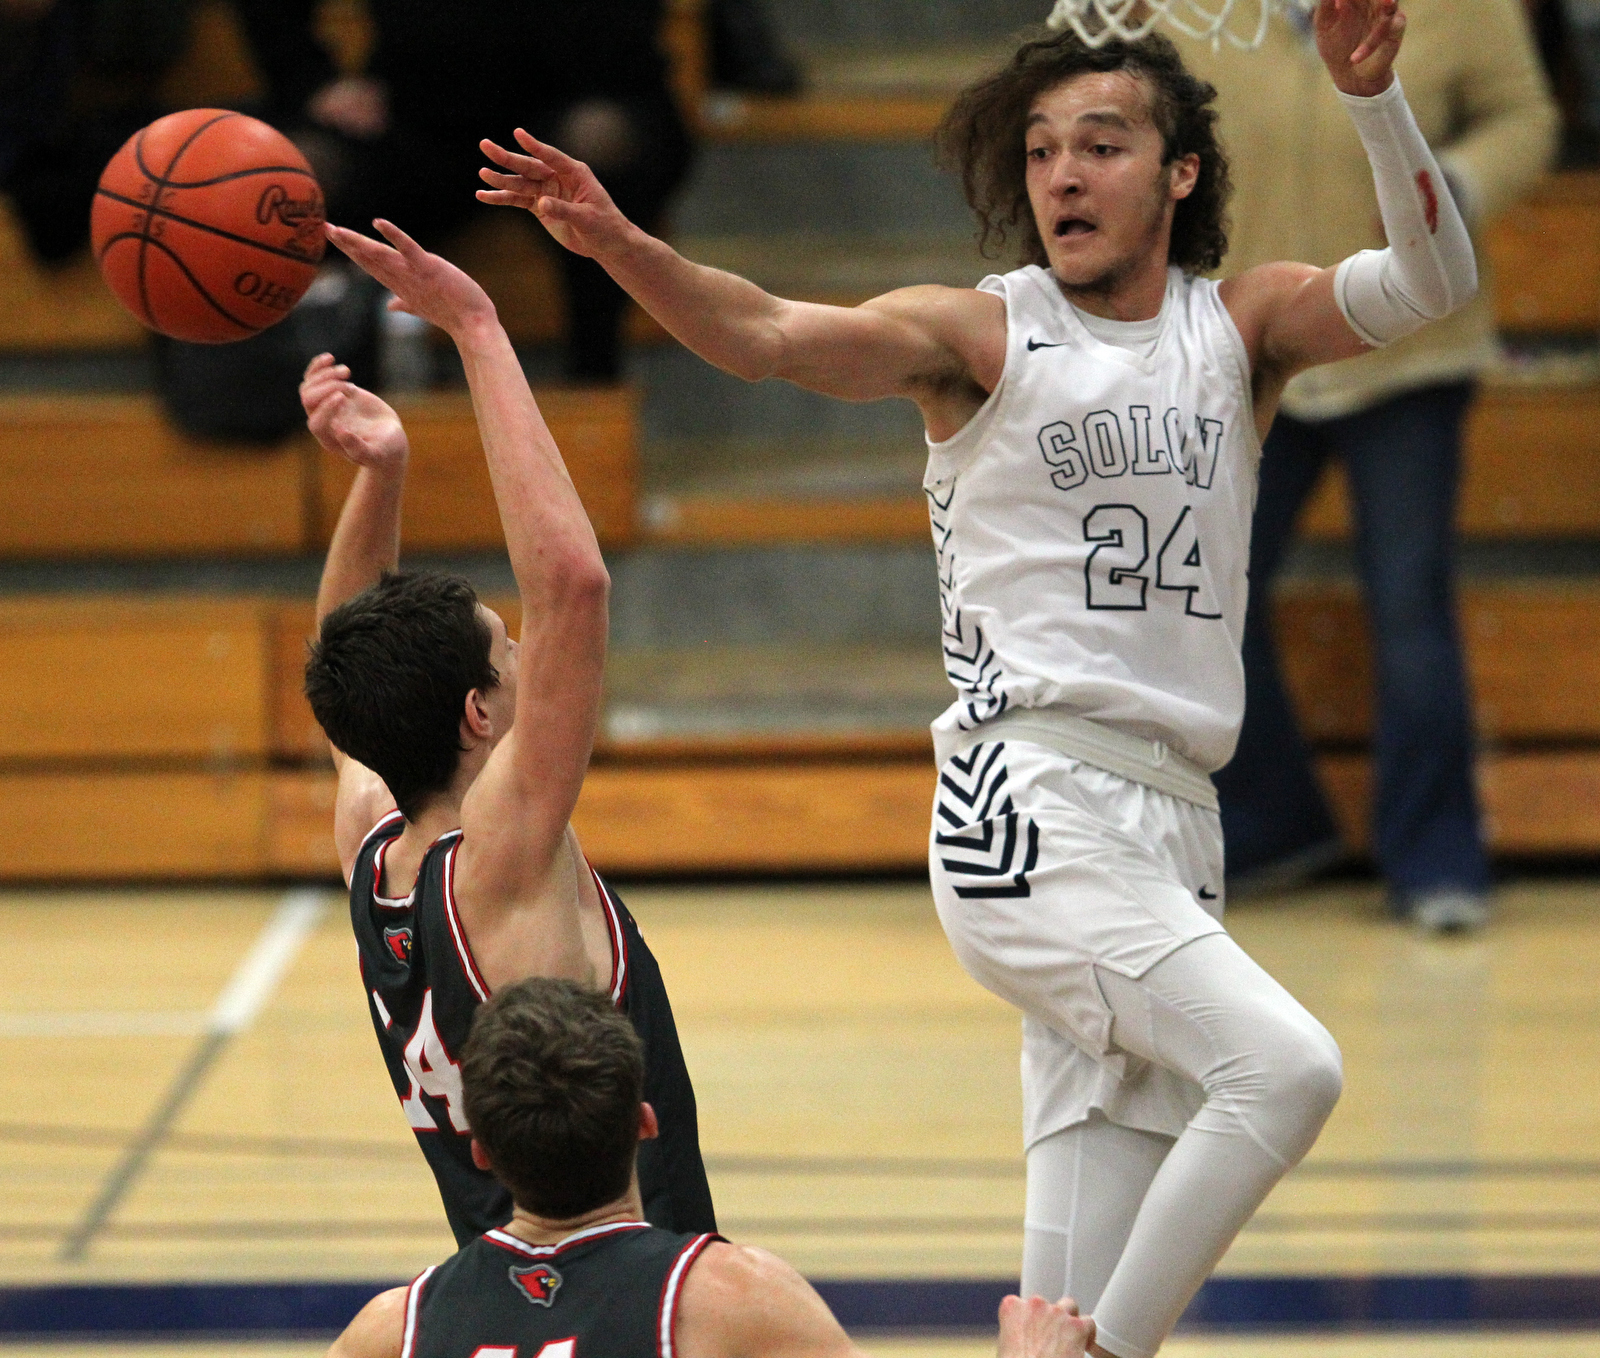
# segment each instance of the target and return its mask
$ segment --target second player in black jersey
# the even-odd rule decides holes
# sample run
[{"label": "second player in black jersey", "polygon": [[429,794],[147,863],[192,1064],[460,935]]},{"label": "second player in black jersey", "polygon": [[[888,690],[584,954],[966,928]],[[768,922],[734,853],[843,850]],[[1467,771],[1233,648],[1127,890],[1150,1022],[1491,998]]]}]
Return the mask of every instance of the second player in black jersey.
[{"label": "second player in black jersey", "polygon": [[609,579],[595,536],[490,300],[470,277],[380,221],[384,243],[331,226],[329,239],[395,294],[396,304],[446,330],[461,355],[521,604],[520,642],[460,577],[397,571],[409,441],[396,412],[325,354],[310,363],[300,392],[314,436],[358,467],[328,550],[317,601],[318,633],[306,666],[306,695],[332,746],[339,779],[333,834],[346,879],[369,1009],[401,1107],[435,1174],[452,1229],[463,1243],[510,1219],[511,1199],[475,1161],[461,1094],[460,1054],[475,1012],[497,990],[532,976],[558,978],[603,992],[632,1025],[645,1053],[646,1093],[659,1125],[640,1162],[645,1216],[669,1230],[707,1232],[716,1226],[698,1144],[695,1102],[661,975],[631,916],[587,863],[569,822],[592,751],[604,672]]},{"label": "second player in black jersey", "polygon": [[[663,1231],[643,1222],[638,1151],[656,1138],[660,1121],[646,1098],[645,1051],[637,1033],[603,993],[562,980],[533,978],[503,987],[476,1011],[460,1065],[462,1101],[473,1129],[473,1162],[490,1169],[512,1194],[513,1212],[506,1226],[489,1231],[411,1283],[376,1295],[334,1343],[328,1358],[863,1358],[815,1290],[782,1260],[763,1250],[737,1246],[713,1234]],[[1095,1329],[1071,1303],[1012,1297],[1002,1302],[998,1358],[1083,1358]]]},{"label": "second player in black jersey", "polygon": [[[351,916],[375,1030],[402,1108],[435,1176],[455,1238],[462,1245],[510,1219],[511,1195],[491,1174],[474,1166],[463,1105],[459,1060],[475,1011],[490,995],[475,962],[452,897],[452,869],[460,832],[448,832],[431,846],[414,889],[402,899],[380,894],[385,850],[401,832],[403,821],[398,810],[375,827],[360,850],[351,884]],[[657,1111],[661,1135],[640,1145],[638,1168],[645,1218],[666,1231],[714,1232],[714,1213],[698,1142],[695,1100],[660,970],[629,911],[595,872],[611,940],[612,970],[604,989],[637,1031],[644,1048],[646,1101]]]},{"label": "second player in black jersey", "polygon": [[481,1347],[555,1358],[578,1358],[579,1353],[617,1357],[671,1355],[678,1302],[686,1273],[704,1248],[720,1238],[712,1234],[682,1234],[659,1230],[643,1222],[617,1221],[573,1233],[556,1245],[533,1245],[506,1231],[496,1230],[479,1237],[443,1264],[427,1270],[409,1288],[408,1309],[415,1318],[405,1358],[462,1358],[464,1336],[492,1338],[497,1342]]}]

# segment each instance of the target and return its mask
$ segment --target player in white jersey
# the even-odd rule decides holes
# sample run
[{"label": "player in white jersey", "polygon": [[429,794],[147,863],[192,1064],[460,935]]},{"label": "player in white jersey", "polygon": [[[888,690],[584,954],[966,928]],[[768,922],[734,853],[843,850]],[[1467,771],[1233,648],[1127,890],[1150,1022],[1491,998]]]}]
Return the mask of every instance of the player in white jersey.
[{"label": "player in white jersey", "polygon": [[1097,1353],[1150,1358],[1211,1268],[1275,1183],[1307,1152],[1340,1093],[1340,1053],[1326,1030],[1237,947],[1222,928],[1222,844],[1210,774],[1230,759],[1244,706],[1241,661],[1248,537],[1261,442],[1291,375],[1396,339],[1462,304],[1477,288],[1467,231],[1391,71],[1406,26],[1394,0],[1322,0],[1314,16],[1319,50],[1370,152],[1389,245],[1328,269],[1284,262],[1218,283],[1198,277],[1223,259],[1227,168],[1215,134],[1214,96],[1161,37],[1090,48],[1068,33],[1025,42],[1007,68],[959,98],[943,131],[987,235],[1015,231],[1028,265],[973,289],[911,287],[849,309],[783,301],[734,276],[695,265],[624,220],[583,165],[519,132],[520,155],[486,143],[485,200],[529,207],[566,247],[595,258],[685,345],[749,380],[778,376],[846,400],[904,396],[919,403],[930,442],[926,488],[939,557],[947,665],[959,700],[934,726],[940,772],[931,847],[933,891],[950,941],[971,975],[1021,1009],[1028,1182],[1023,1291],[1078,1298],[1098,1322]]}]

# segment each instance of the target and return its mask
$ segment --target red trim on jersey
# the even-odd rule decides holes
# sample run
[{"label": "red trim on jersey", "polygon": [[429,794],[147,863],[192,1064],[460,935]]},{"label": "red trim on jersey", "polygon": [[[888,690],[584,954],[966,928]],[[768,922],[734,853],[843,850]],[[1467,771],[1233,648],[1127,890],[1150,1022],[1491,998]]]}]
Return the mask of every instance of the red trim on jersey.
[{"label": "red trim on jersey", "polygon": [[387,897],[382,894],[383,867],[387,851],[399,837],[395,836],[384,841],[375,852],[373,862],[373,896],[375,904],[381,909],[397,911],[411,909],[415,901],[418,883],[414,883],[410,893],[404,897]]},{"label": "red trim on jersey", "polygon": [[427,1268],[411,1283],[408,1289],[401,1358],[411,1358],[414,1351],[421,1294],[427,1282],[438,1266],[434,1265]]},{"label": "red trim on jersey", "polygon": [[396,808],[380,819],[364,837],[358,850],[358,854],[375,835],[397,817],[403,819],[403,812]]},{"label": "red trim on jersey", "polygon": [[684,1247],[664,1281],[658,1312],[658,1358],[674,1358],[674,1333],[677,1305],[683,1277],[707,1245],[721,1238],[713,1233],[705,1233],[694,1238]]},{"label": "red trim on jersey", "polygon": [[460,845],[459,838],[446,855],[443,872],[443,892],[446,918],[464,974],[477,995],[480,1002],[487,1002],[491,992],[483,979],[473,956],[463,927],[460,920],[454,896],[453,877],[456,858]]},{"label": "red trim on jersey", "polygon": [[627,943],[622,929],[619,911],[607,887],[590,862],[590,870],[595,882],[606,916],[612,945],[613,967],[610,988],[610,996],[613,1004],[619,1007],[626,992],[628,966]]},{"label": "red trim on jersey", "polygon": [[534,1246],[499,1228],[486,1232],[483,1238],[500,1248],[529,1258],[544,1259],[550,1258],[575,1245],[614,1234],[650,1229],[649,1223],[641,1221],[628,1221],[606,1224],[577,1232],[554,1245]]}]

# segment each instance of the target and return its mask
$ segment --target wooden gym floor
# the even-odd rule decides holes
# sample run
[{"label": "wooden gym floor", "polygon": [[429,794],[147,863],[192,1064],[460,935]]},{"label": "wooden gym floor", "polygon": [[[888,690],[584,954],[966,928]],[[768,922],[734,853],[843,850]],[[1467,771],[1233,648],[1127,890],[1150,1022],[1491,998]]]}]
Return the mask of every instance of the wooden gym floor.
[{"label": "wooden gym floor", "polygon": [[[341,900],[333,892],[17,891],[0,896],[10,973],[1,1021],[0,1287],[76,1283],[403,1279],[451,1250],[434,1190],[377,1059]],[[702,1136],[724,1231],[776,1249],[816,1279],[1015,1277],[1022,1201],[1015,1014],[967,980],[948,953],[924,885],[639,886],[624,893],[663,964],[700,1101]],[[1491,930],[1469,940],[1426,940],[1383,918],[1376,886],[1331,886],[1234,910],[1230,924],[1242,944],[1328,1024],[1346,1053],[1346,1095],[1311,1158],[1275,1193],[1223,1263],[1221,1276],[1296,1277],[1600,1275],[1600,992],[1600,882],[1543,880],[1506,887]],[[1600,1332],[1553,1335],[1180,1336],[1166,1351],[1183,1358],[1547,1353],[1600,1358]],[[977,1358],[982,1342],[872,1343],[881,1358]],[[319,1352],[321,1345],[275,1343],[204,1349],[272,1356]],[[121,1351],[55,1345],[0,1348],[7,1355]]]}]

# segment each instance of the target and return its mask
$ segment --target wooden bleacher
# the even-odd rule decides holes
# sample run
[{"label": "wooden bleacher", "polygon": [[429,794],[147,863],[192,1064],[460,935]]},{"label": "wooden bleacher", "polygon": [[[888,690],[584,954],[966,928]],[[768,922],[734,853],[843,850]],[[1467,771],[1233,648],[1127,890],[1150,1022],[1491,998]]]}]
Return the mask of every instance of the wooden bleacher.
[{"label": "wooden bleacher", "polygon": [[[220,445],[187,437],[167,423],[153,398],[125,396],[18,396],[0,396],[0,554],[9,558],[295,555],[325,547],[354,470],[346,462],[324,452],[304,433],[275,446]],[[441,393],[398,401],[412,441],[412,463],[405,515],[407,540],[413,549],[443,551],[497,550],[503,540],[469,399],[463,394]],[[554,388],[540,393],[540,405],[603,544],[627,546],[635,532],[637,394],[628,388]]]},{"label": "wooden bleacher", "polygon": [[[311,608],[301,600],[107,597],[0,600],[0,671],[9,699],[0,718],[0,808],[12,847],[2,871],[5,878],[258,878],[332,875],[332,773],[299,687]],[[924,859],[933,770],[927,738],[911,732],[863,740],[601,742],[574,823],[599,866],[617,872],[916,870]],[[1491,845],[1502,854],[1600,851],[1600,611],[1600,583],[1475,585],[1464,593],[1463,624],[1484,746],[1480,767]],[[1358,602],[1347,587],[1302,585],[1284,596],[1279,612],[1291,683],[1313,739],[1330,748],[1321,765],[1352,843],[1363,844],[1370,787],[1370,677]],[[515,600],[492,599],[515,627]]]}]

